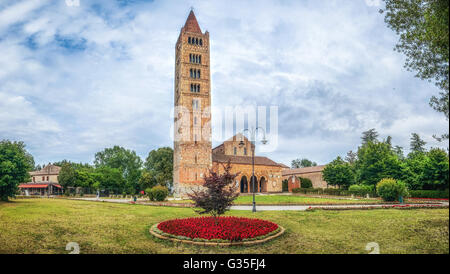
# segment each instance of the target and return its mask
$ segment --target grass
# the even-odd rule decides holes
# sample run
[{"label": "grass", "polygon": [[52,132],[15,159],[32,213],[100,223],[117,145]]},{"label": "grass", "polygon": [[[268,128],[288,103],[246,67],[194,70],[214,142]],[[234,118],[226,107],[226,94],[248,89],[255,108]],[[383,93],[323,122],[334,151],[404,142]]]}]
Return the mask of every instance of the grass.
[{"label": "grass", "polygon": [[168,242],[157,239],[149,234],[148,230],[153,224],[169,219],[196,216],[192,208],[155,207],[151,206],[67,200],[63,199],[18,199],[8,203],[0,203],[0,253],[69,253],[64,249],[68,242],[77,242],[80,246],[80,253],[200,253],[204,254],[219,253],[368,253],[365,249],[367,242],[378,242],[381,253],[449,253],[449,209],[418,209],[408,210],[386,209],[372,210],[326,211],[319,210],[310,212],[280,211],[250,213],[243,211],[230,211],[227,215],[254,217],[268,220],[278,223],[286,229],[286,233],[279,238],[267,243],[252,247],[207,247]]},{"label": "grass", "polygon": [[[379,199],[350,199],[350,197],[342,198],[344,199],[320,197],[322,198],[296,195],[257,195],[255,199],[256,199],[257,204],[264,205],[275,205],[279,204],[294,205],[309,205],[332,204],[371,204],[384,203]],[[247,195],[245,196],[239,196],[233,203],[237,205],[241,205],[252,204],[253,195]],[[188,200],[172,200],[168,202],[175,203],[191,203],[194,201]]]}]

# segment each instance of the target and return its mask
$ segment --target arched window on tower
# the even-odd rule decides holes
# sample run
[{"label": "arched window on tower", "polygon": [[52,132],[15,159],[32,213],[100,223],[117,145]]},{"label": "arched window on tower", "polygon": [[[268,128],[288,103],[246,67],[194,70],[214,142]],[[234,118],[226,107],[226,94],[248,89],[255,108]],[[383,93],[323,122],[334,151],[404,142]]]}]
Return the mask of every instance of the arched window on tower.
[{"label": "arched window on tower", "polygon": [[188,37],[188,43],[191,44],[191,37]]},{"label": "arched window on tower", "polygon": [[238,148],[234,147],[234,155],[237,155],[237,149]]},{"label": "arched window on tower", "polygon": [[201,64],[201,55],[199,55],[199,62],[197,63]]},{"label": "arched window on tower", "polygon": [[200,84],[198,84],[197,87],[197,92],[200,92]]},{"label": "arched window on tower", "polygon": [[200,40],[199,43],[200,41],[200,46],[202,46],[202,39],[200,39]]},{"label": "arched window on tower", "polygon": [[197,38],[195,38],[195,44],[198,45],[199,43],[199,39]]},{"label": "arched window on tower", "polygon": [[195,77],[200,79],[201,78],[201,74],[200,70],[197,70],[197,77]]}]

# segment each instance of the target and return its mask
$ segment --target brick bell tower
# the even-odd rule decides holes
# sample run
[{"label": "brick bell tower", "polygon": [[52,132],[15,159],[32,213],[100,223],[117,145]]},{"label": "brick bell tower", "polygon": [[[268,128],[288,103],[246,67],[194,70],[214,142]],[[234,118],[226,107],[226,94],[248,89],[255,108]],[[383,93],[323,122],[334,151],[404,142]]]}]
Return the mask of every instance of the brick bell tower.
[{"label": "brick bell tower", "polygon": [[174,103],[175,107],[174,118],[174,150],[173,183],[175,196],[184,196],[193,188],[202,184],[204,175],[212,165],[211,120],[210,105],[211,107],[210,63],[209,32],[202,33],[193,11],[191,10],[184,26],[181,30],[175,47],[175,70]]}]

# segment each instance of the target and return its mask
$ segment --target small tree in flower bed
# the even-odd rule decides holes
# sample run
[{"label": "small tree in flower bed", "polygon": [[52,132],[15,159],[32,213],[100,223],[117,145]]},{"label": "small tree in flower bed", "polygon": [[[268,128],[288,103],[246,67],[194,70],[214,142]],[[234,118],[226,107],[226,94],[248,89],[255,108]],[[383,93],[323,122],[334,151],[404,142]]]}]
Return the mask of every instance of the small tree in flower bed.
[{"label": "small tree in flower bed", "polygon": [[234,185],[234,180],[238,174],[231,174],[231,165],[229,161],[226,165],[222,165],[225,173],[221,174],[213,170],[209,169],[209,175],[204,178],[203,189],[198,191],[193,190],[191,194],[187,194],[191,200],[193,200],[196,208],[201,208],[201,210],[197,210],[197,213],[202,214],[210,214],[216,218],[227,211],[239,194]]}]

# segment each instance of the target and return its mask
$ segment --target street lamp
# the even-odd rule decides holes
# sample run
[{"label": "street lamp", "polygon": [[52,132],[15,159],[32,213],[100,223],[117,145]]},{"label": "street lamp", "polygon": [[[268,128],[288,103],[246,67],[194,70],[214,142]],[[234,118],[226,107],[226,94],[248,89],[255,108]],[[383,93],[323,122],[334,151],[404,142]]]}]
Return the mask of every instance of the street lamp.
[{"label": "street lamp", "polygon": [[[255,191],[255,184],[257,184],[257,181],[254,172],[254,161],[255,149],[256,141],[255,143],[256,137],[256,133],[260,130],[264,131],[263,132],[263,138],[261,142],[264,146],[267,142],[266,135],[264,128],[260,127],[255,127],[257,128],[244,129],[243,134],[244,134],[247,130],[250,136],[250,141],[252,145],[251,147],[252,153],[252,175],[251,179],[253,195],[253,205],[252,212],[256,212]],[[239,144],[240,147],[243,147],[245,145],[243,140],[241,140]]]}]

